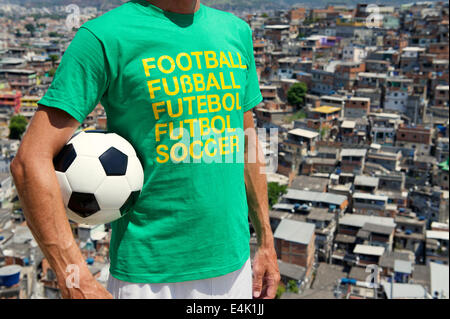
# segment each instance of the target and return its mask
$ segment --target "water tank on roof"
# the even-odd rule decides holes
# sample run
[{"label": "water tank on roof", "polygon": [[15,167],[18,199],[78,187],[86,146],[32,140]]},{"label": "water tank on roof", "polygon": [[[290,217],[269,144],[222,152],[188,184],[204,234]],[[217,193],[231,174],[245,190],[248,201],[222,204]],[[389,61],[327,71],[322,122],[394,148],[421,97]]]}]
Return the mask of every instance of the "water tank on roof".
[{"label": "water tank on roof", "polygon": [[94,258],[90,257],[86,259],[86,263],[89,265],[92,265],[94,262]]},{"label": "water tank on roof", "polygon": [[0,270],[0,286],[4,286],[9,287],[13,286],[19,283],[20,278],[20,274],[22,267],[18,265],[8,265],[10,266],[1,267]]},{"label": "water tank on roof", "polygon": [[356,280],[351,278],[347,278],[343,277],[342,279],[341,277],[341,282],[342,284],[346,284],[355,285],[357,281]]}]

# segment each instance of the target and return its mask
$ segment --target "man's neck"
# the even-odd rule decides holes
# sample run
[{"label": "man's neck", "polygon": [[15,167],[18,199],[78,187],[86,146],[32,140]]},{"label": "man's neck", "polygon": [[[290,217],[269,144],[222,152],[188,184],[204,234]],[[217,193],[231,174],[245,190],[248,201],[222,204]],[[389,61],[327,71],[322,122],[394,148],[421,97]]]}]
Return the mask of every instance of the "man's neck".
[{"label": "man's neck", "polygon": [[200,5],[200,0],[146,0],[151,4],[160,8],[163,10],[176,13],[186,14],[190,14],[194,13],[199,9]]}]

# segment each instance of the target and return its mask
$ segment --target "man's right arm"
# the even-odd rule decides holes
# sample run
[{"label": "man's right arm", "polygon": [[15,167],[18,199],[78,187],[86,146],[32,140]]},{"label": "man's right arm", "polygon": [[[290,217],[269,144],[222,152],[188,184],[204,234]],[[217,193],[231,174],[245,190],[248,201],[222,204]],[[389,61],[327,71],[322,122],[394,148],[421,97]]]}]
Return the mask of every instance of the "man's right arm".
[{"label": "man's right arm", "polygon": [[[56,274],[60,290],[64,298],[111,298],[110,294],[97,282],[90,272],[71,231],[53,164],[53,158],[67,142],[79,126],[79,122],[67,113],[59,109],[40,105],[37,110],[22,140],[18,151],[11,164],[10,168],[27,223],[40,248]],[[79,270],[79,287],[68,288],[66,284],[66,277],[71,274],[66,272],[68,265],[77,265]]]}]

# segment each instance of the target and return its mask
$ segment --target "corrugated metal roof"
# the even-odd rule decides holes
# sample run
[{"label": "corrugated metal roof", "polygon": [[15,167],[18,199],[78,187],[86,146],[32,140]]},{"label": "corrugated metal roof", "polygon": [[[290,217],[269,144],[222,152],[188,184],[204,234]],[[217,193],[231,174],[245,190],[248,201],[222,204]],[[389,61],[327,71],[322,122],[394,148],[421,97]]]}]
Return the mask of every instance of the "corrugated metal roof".
[{"label": "corrugated metal roof", "polygon": [[296,280],[303,280],[306,272],[305,268],[301,266],[294,264],[284,262],[280,260],[278,260],[278,264],[280,273],[281,276],[285,276]]},{"label": "corrugated metal roof", "polygon": [[386,248],[377,246],[363,245],[359,244],[357,245],[356,245],[353,251],[354,254],[360,254],[378,256],[382,256]]},{"label": "corrugated metal roof", "polygon": [[280,203],[276,203],[278,204],[272,205],[273,209],[278,210],[290,210],[294,209],[294,204]]},{"label": "corrugated metal roof", "polygon": [[284,198],[296,200],[308,202],[317,202],[330,204],[337,205],[341,205],[347,198],[346,196],[329,193],[318,192],[308,191],[302,190],[288,189],[288,193],[283,196]]},{"label": "corrugated metal roof", "polygon": [[383,195],[376,195],[365,193],[354,193],[353,196],[354,199],[365,199],[374,200],[387,201],[388,199],[388,197]]},{"label": "corrugated metal roof", "polygon": [[371,233],[376,233],[386,235],[391,235],[393,232],[395,228],[395,226],[389,225],[390,226],[376,224],[370,223],[365,223],[362,229]]},{"label": "corrugated metal roof", "polygon": [[427,230],[426,233],[426,238],[437,239],[449,240],[449,232],[447,231],[439,231]]},{"label": "corrugated metal roof", "polygon": [[296,129],[291,130],[287,133],[294,135],[302,137],[305,137],[311,139],[316,137],[320,134],[318,132],[310,131],[311,130],[306,130],[298,128]]},{"label": "corrugated metal roof", "polygon": [[342,149],[341,154],[341,156],[350,156],[361,157],[365,157],[367,150],[365,149]]},{"label": "corrugated metal roof", "polygon": [[347,128],[354,129],[356,125],[356,122],[354,121],[350,121],[346,120],[348,121],[343,121],[341,125],[341,128]]},{"label": "corrugated metal roof", "polygon": [[375,177],[367,176],[363,175],[359,175],[355,177],[354,185],[367,186],[374,187],[378,187],[379,182],[379,178]]},{"label": "corrugated metal roof", "polygon": [[354,214],[346,214],[341,218],[339,220],[339,224],[342,225],[352,226],[361,228],[363,227],[365,223],[369,223],[373,224],[390,226],[395,227],[395,225],[394,218],[388,217],[374,216]]},{"label": "corrugated metal roof", "polygon": [[278,226],[274,234],[274,237],[280,239],[293,242],[302,244],[307,245],[310,243],[312,236],[315,230],[315,226],[314,224],[297,221],[287,219],[283,219]]}]

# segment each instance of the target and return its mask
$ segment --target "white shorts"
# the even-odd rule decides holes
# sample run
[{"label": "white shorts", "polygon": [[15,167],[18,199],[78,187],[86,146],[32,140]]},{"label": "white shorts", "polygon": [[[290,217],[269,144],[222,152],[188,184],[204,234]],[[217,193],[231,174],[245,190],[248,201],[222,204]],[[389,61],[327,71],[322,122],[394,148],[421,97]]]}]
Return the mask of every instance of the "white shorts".
[{"label": "white shorts", "polygon": [[132,283],[123,281],[115,278],[110,274],[108,278],[107,289],[112,295],[114,299],[252,299],[252,275],[250,257],[240,269],[222,276],[212,278],[174,283]]}]

